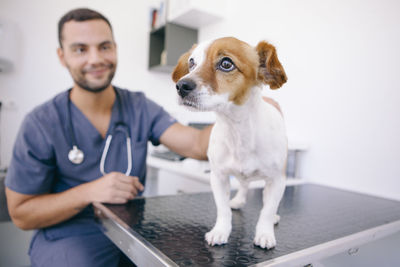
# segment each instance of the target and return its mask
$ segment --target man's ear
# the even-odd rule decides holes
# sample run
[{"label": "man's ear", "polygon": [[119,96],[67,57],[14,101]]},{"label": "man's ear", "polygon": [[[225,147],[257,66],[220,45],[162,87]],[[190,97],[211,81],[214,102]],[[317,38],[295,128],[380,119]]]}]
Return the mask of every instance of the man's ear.
[{"label": "man's ear", "polygon": [[259,62],[258,79],[265,83],[269,85],[271,89],[278,89],[287,81],[287,77],[285,72],[281,64],[278,59],[275,47],[272,45],[264,41],[260,41],[257,46],[256,49],[259,56]]},{"label": "man's ear", "polygon": [[178,82],[180,78],[189,73],[188,59],[191,54],[193,50],[197,45],[195,43],[190,50],[182,55],[181,56],[178,60],[178,62],[174,69],[172,73],[172,80],[176,83]]},{"label": "man's ear", "polygon": [[60,46],[57,50],[57,54],[61,64],[65,67],[66,67],[66,64],[64,56],[64,52],[62,48]]}]

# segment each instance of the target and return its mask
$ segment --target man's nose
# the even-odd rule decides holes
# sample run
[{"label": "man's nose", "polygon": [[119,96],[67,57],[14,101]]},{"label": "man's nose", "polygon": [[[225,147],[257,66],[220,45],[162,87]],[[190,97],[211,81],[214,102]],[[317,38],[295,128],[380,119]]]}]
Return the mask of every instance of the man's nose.
[{"label": "man's nose", "polygon": [[101,62],[102,62],[103,58],[102,59],[101,52],[97,50],[99,49],[92,48],[94,49],[90,49],[88,57],[88,63],[91,64],[95,64]]},{"label": "man's nose", "polygon": [[176,88],[178,92],[179,95],[183,98],[189,94],[192,91],[196,88],[196,84],[193,80],[189,79],[183,79],[177,82],[179,83],[176,84]]}]

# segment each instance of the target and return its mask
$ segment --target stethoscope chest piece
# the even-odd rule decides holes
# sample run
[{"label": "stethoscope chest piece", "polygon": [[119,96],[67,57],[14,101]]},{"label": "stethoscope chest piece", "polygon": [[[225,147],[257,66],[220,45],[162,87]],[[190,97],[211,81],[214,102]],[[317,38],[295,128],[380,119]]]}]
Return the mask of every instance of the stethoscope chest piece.
[{"label": "stethoscope chest piece", "polygon": [[83,162],[84,158],[84,154],[78,147],[74,145],[72,149],[69,151],[68,156],[69,159],[72,163],[77,164],[81,164]]}]

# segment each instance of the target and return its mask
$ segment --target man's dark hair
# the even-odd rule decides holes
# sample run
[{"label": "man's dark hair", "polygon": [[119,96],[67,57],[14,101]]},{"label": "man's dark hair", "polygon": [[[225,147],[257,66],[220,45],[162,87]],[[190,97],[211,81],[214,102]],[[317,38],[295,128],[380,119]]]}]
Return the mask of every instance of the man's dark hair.
[{"label": "man's dark hair", "polygon": [[66,22],[73,21],[78,21],[78,22],[97,19],[104,20],[109,26],[112,32],[112,28],[111,24],[107,18],[98,12],[87,8],[79,8],[70,11],[67,13],[59,20],[58,25],[58,38],[60,47],[62,48],[62,33],[63,27]]}]

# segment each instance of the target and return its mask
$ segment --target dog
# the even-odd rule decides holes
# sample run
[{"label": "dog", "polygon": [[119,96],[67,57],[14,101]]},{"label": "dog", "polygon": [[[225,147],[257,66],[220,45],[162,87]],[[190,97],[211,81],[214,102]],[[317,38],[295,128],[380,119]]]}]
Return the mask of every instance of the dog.
[{"label": "dog", "polygon": [[[285,188],[285,174],[287,154],[287,139],[282,113],[274,106],[262,99],[262,85],[268,85],[272,89],[280,88],[287,80],[286,74],[277,56],[275,47],[267,42],[262,41],[255,47],[233,37],[226,37],[195,45],[187,52],[180,57],[171,77],[175,83],[180,104],[197,111],[214,111],[216,115],[216,121],[212,129],[207,154],[209,159],[211,171],[210,182],[217,210],[217,217],[215,225],[211,231],[205,234],[205,238],[209,245],[221,245],[227,243],[231,230],[232,209],[240,209],[245,205],[249,182],[256,179],[265,179],[265,186],[263,193],[263,207],[260,213],[255,232],[254,244],[262,248],[272,249],[276,244],[274,226],[280,219],[277,210]],[[234,197],[231,201],[229,175],[233,175],[238,179],[240,186]]]}]

